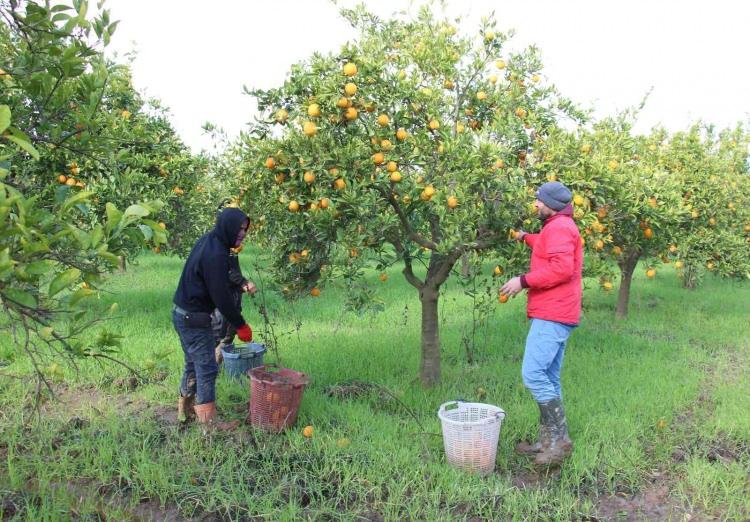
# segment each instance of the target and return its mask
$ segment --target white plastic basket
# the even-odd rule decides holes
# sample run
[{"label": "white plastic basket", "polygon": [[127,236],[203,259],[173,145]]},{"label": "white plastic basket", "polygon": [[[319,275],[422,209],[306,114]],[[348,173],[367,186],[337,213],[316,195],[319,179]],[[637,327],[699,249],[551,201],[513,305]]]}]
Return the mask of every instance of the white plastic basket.
[{"label": "white plastic basket", "polygon": [[441,405],[438,413],[442,426],[444,446],[448,462],[455,467],[485,475],[489,474],[494,470],[501,424],[506,414],[502,409],[494,405],[456,401],[451,401]]}]

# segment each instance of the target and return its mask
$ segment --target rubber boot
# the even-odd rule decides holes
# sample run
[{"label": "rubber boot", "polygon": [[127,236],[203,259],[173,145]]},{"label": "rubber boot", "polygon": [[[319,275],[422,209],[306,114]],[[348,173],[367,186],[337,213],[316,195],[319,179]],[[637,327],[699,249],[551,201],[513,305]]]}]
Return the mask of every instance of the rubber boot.
[{"label": "rubber boot", "polygon": [[241,422],[237,420],[229,422],[219,422],[217,418],[216,402],[211,402],[193,406],[194,408],[198,422],[202,424],[206,429],[210,430],[227,431],[236,429]]},{"label": "rubber boot", "polygon": [[539,453],[550,444],[550,434],[548,429],[542,422],[540,417],[538,441],[531,443],[528,441],[522,441],[515,446],[516,453],[523,455],[533,455]]},{"label": "rubber boot", "polygon": [[534,463],[540,466],[557,466],[561,465],[564,459],[572,453],[573,445],[568,436],[567,423],[562,403],[559,399],[554,399],[545,403],[539,403],[540,411],[542,415],[542,424],[546,426],[550,434],[550,441],[549,445],[536,455]]},{"label": "rubber boot", "polygon": [[185,423],[189,422],[193,420],[195,416],[194,406],[194,402],[195,396],[191,395],[186,396],[180,395],[178,402],[178,421],[181,423]]}]

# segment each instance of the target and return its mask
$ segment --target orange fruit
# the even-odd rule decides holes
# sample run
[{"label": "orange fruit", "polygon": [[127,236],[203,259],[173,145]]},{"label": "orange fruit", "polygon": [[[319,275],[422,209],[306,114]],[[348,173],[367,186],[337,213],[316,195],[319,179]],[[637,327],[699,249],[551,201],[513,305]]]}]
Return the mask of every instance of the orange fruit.
[{"label": "orange fruit", "polygon": [[385,114],[380,114],[377,119],[377,121],[378,125],[383,126],[383,127],[388,125],[390,121],[389,117]]},{"label": "orange fruit", "polygon": [[499,276],[503,274],[503,268],[498,265],[494,267],[493,273],[495,276]]},{"label": "orange fruit", "polygon": [[618,256],[622,254],[622,248],[619,246],[614,246],[612,252],[613,250],[614,255]]},{"label": "orange fruit", "polygon": [[504,160],[500,159],[498,159],[495,163],[495,167],[499,169],[505,168],[504,167],[505,165]]},{"label": "orange fruit", "polygon": [[350,108],[347,108],[344,114],[345,119],[349,121],[352,121],[358,118],[358,111],[357,109],[353,107],[348,107]]},{"label": "orange fruit", "polygon": [[710,226],[715,226],[717,222],[715,218],[711,217],[708,221]]},{"label": "orange fruit", "polygon": [[289,112],[282,108],[276,111],[275,118],[278,123],[285,123],[288,119],[288,113]]},{"label": "orange fruit", "polygon": [[349,252],[350,257],[354,258],[358,257],[359,253],[358,249],[356,248],[351,248]]},{"label": "orange fruit", "polygon": [[580,151],[585,154],[589,153],[590,152],[592,147],[591,146],[590,144],[584,144],[580,147]]},{"label": "orange fruit", "polygon": [[585,201],[584,197],[578,194],[576,194],[573,199],[573,201],[576,206],[580,206],[584,205]]},{"label": "orange fruit", "polygon": [[598,240],[595,244],[595,249],[599,251],[603,250],[603,249],[605,245],[603,241],[602,240]]},{"label": "orange fruit", "polygon": [[487,97],[487,95],[485,91],[478,91],[476,95],[477,100],[482,101],[484,101]]},{"label": "orange fruit", "polygon": [[61,174],[57,178],[58,183],[63,184],[65,184],[67,180],[67,178],[66,176]]},{"label": "orange fruit", "polygon": [[158,226],[163,230],[167,229],[166,228],[166,224],[163,222],[159,222]]},{"label": "orange fruit", "polygon": [[453,89],[454,87],[454,83],[450,80],[446,79],[444,82],[444,88],[449,89]]},{"label": "orange fruit", "polygon": [[283,173],[277,173],[275,177],[275,180],[277,184],[280,184],[284,182],[286,178],[286,175]]},{"label": "orange fruit", "polygon": [[525,118],[528,114],[525,108],[520,107],[515,110],[515,115],[520,118]]},{"label": "orange fruit", "polygon": [[612,290],[613,286],[612,282],[606,281],[602,284],[602,286],[604,289],[604,290],[608,291]]},{"label": "orange fruit", "polygon": [[68,177],[65,183],[68,186],[73,186],[76,184],[76,180],[72,177]]},{"label": "orange fruit", "polygon": [[275,159],[270,156],[266,159],[264,164],[266,168],[270,169],[274,169],[276,165]]},{"label": "orange fruit", "polygon": [[618,166],[619,165],[617,161],[615,160],[610,160],[608,163],[608,167],[612,170],[616,169]]},{"label": "orange fruit", "polygon": [[654,234],[652,229],[650,228],[646,228],[643,232],[644,236],[646,239],[650,239],[653,238]]},{"label": "orange fruit", "polygon": [[506,303],[508,300],[508,296],[504,294],[500,294],[499,293],[498,298],[499,303]]},{"label": "orange fruit", "polygon": [[447,206],[451,209],[453,209],[457,207],[459,202],[457,198],[455,196],[451,196],[447,198]]},{"label": "orange fruit", "polygon": [[538,74],[533,74],[531,77],[532,82],[537,83],[539,82],[541,78],[540,77]]},{"label": "orange fruit", "polygon": [[435,193],[436,192],[433,186],[432,185],[428,185],[430,186],[425,187],[424,192],[428,197],[432,197]]},{"label": "orange fruit", "polygon": [[315,181],[316,177],[314,173],[310,171],[308,171],[304,173],[303,178],[306,183],[309,184],[313,183]]},{"label": "orange fruit", "polygon": [[289,202],[288,206],[288,210],[292,212],[297,212],[300,208],[300,206],[298,202],[294,200],[293,200]]},{"label": "orange fruit", "polygon": [[346,183],[344,179],[343,178],[339,178],[334,181],[334,186],[336,190],[342,190],[346,187]]},{"label": "orange fruit", "polygon": [[344,87],[344,92],[349,96],[354,96],[357,90],[357,85],[352,82],[348,82]]},{"label": "orange fruit", "polygon": [[656,198],[655,197],[651,197],[648,201],[648,205],[653,208],[655,208],[658,206],[658,202]]},{"label": "orange fruit", "polygon": [[380,142],[380,145],[381,149],[386,151],[391,150],[392,146],[392,142],[387,139],[385,139]]},{"label": "orange fruit", "polygon": [[384,273],[381,273],[379,277],[380,281],[385,282],[387,281],[388,277],[388,275]]},{"label": "orange fruit", "polygon": [[398,167],[397,163],[393,161],[389,161],[386,165],[386,168],[388,172],[395,172],[398,168]]},{"label": "orange fruit", "polygon": [[498,60],[496,60],[495,64],[497,68],[501,70],[505,68],[506,66],[506,64],[504,60],[500,59]]},{"label": "orange fruit", "polygon": [[649,279],[653,279],[655,277],[656,273],[655,269],[651,268],[650,268],[646,271],[646,275]]},{"label": "orange fruit", "polygon": [[[316,287],[313,287],[310,292],[311,296],[314,297],[319,297],[321,293],[320,289]],[[307,437],[312,436],[310,435],[306,435]],[[312,430],[312,428],[309,429]]]},{"label": "orange fruit", "polygon": [[303,124],[303,132],[306,136],[311,137],[317,134],[317,128],[315,124],[316,123],[314,123],[310,121],[305,121]]},{"label": "orange fruit", "polygon": [[343,66],[343,74],[346,76],[351,77],[357,74],[358,70],[356,64],[349,62]]},{"label": "orange fruit", "polygon": [[680,269],[682,269],[684,266],[684,262],[679,260],[675,262],[675,268]]},{"label": "orange fruit", "polygon": [[319,117],[321,114],[320,108],[319,104],[315,103],[313,103],[308,106],[307,112],[310,117]]},{"label": "orange fruit", "polygon": [[407,139],[408,135],[407,131],[403,128],[399,128],[396,133],[396,136],[399,141],[403,141]]},{"label": "orange fruit", "polygon": [[428,125],[430,130],[437,130],[440,126],[439,120],[431,119]]},{"label": "orange fruit", "polygon": [[402,177],[401,173],[397,171],[393,171],[390,175],[389,178],[392,183],[397,183],[401,182],[402,178]]},{"label": "orange fruit", "polygon": [[327,209],[329,206],[329,199],[327,198],[322,198],[319,203],[321,209]]},{"label": "orange fruit", "polygon": [[384,154],[382,152],[378,152],[374,154],[373,154],[372,158],[374,163],[378,165],[382,164],[385,160]]}]

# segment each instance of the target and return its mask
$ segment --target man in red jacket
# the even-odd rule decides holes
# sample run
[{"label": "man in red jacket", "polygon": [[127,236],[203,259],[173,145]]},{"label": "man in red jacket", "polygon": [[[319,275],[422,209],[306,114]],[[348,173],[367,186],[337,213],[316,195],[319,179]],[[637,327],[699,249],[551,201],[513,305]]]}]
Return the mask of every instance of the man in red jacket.
[{"label": "man in red jacket", "polygon": [[526,342],[522,371],[523,382],[537,401],[540,411],[539,439],[535,444],[521,443],[515,448],[519,453],[535,455],[535,463],[539,465],[559,465],[572,451],[562,400],[560,377],[566,343],[571,332],[579,324],[581,309],[583,252],[579,231],[572,218],[571,192],[560,182],[550,182],[542,185],[537,192],[536,210],[544,225],[538,234],[521,233],[515,238],[525,242],[532,250],[530,269],[526,274],[511,279],[500,289],[503,294],[514,296],[524,289],[528,289],[527,316],[532,321]]}]

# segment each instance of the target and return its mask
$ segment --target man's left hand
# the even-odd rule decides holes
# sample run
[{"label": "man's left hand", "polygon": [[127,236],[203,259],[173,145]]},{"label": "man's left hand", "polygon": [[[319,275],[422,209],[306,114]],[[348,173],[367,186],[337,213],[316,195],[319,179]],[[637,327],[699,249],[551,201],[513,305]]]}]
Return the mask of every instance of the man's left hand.
[{"label": "man's left hand", "polygon": [[514,277],[507,282],[501,287],[500,292],[511,297],[516,295],[521,292],[523,288],[521,284],[521,277]]},{"label": "man's left hand", "polygon": [[257,288],[253,282],[249,281],[248,281],[242,286],[243,291],[251,295],[252,297],[257,292]]}]

